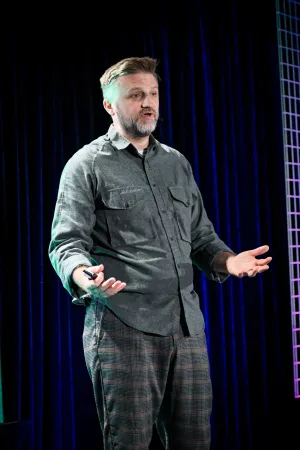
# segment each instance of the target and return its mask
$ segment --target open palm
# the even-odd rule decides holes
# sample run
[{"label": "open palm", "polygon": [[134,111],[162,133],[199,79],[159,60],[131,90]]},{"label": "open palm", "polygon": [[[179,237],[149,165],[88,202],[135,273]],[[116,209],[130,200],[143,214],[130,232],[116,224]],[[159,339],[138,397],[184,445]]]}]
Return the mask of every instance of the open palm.
[{"label": "open palm", "polygon": [[255,249],[242,252],[227,259],[227,269],[230,274],[241,278],[241,277],[245,276],[254,277],[256,274],[261,273],[269,269],[268,265],[271,261],[272,257],[263,258],[258,259],[255,257],[265,254],[269,249],[268,245],[264,245]]}]

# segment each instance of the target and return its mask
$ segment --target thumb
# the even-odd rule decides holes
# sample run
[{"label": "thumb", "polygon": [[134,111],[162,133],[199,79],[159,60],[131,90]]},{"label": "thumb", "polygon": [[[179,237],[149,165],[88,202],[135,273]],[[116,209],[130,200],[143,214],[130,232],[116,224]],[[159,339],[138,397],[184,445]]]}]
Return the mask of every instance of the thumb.
[{"label": "thumb", "polygon": [[102,270],[103,272],[104,266],[102,263],[101,265],[95,266],[92,268],[94,273],[100,273]]},{"label": "thumb", "polygon": [[268,245],[265,245],[261,246],[255,249],[249,251],[249,254],[252,256],[257,256],[261,255],[265,253],[269,250],[269,246]]}]

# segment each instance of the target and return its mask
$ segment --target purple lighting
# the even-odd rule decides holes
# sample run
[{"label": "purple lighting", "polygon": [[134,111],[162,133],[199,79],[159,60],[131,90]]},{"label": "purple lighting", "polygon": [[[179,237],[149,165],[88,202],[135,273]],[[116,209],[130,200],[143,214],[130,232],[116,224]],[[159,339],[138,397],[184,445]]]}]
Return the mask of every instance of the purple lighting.
[{"label": "purple lighting", "polygon": [[300,59],[299,39],[300,35],[300,3],[286,0],[277,0],[276,4],[280,75],[281,101],[283,131],[285,183],[286,189],[286,212],[288,236],[291,311],[293,356],[294,398],[300,398],[300,349],[300,313],[300,218],[300,184],[300,110],[299,106],[300,94],[299,81]]}]

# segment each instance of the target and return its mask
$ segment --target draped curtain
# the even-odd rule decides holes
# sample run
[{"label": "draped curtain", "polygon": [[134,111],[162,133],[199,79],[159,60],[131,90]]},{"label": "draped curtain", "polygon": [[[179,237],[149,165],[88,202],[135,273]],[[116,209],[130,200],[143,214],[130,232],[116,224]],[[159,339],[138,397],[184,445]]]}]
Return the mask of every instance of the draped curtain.
[{"label": "draped curtain", "polygon": [[[73,450],[102,447],[102,438],[96,413],[91,385],[83,358],[82,339],[84,308],[74,305],[51,266],[47,254],[52,220],[60,176],[65,163],[80,147],[107,132],[111,119],[103,108],[99,80],[105,69],[126,56],[152,56],[159,59],[158,72],[162,79],[160,87],[160,112],[163,119],[154,134],[158,139],[182,152],[190,162],[208,214],[221,238],[237,253],[268,243],[273,261],[268,272],[253,279],[230,279],[221,285],[209,281],[195,268],[195,283],[205,318],[214,396],[212,420],[212,450],[252,450],[272,448],[282,438],[286,444],[292,437],[300,402],[293,399],[293,371],[284,172],[275,1],[266,1],[264,11],[251,4],[233,0],[217,6],[215,2],[192,2],[192,6],[182,6],[180,19],[172,19],[166,11],[153,17],[149,14],[141,26],[124,26],[121,32],[104,32],[99,24],[99,32],[79,33],[60,39],[40,42],[43,51],[37,52],[36,42],[25,36],[7,38],[0,85],[1,205],[0,328],[4,422],[27,423],[29,449]],[[152,448],[161,448],[154,429]]]}]

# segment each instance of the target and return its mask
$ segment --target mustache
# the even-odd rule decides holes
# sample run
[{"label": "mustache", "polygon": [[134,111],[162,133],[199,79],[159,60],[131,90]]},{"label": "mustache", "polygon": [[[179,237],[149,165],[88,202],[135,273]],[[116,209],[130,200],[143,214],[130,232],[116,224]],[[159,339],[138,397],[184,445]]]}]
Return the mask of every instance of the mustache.
[{"label": "mustache", "polygon": [[144,114],[148,113],[152,113],[158,121],[162,122],[165,120],[160,116],[157,117],[157,113],[156,115],[155,111],[149,110],[144,110],[143,112],[142,110],[142,114],[141,112],[138,117]]},{"label": "mustache", "polygon": [[138,115],[143,115],[148,113],[152,113],[152,114],[156,115],[156,112],[152,110],[144,110]]}]

